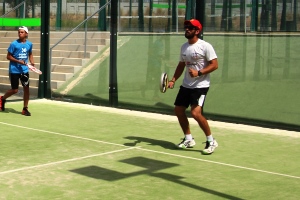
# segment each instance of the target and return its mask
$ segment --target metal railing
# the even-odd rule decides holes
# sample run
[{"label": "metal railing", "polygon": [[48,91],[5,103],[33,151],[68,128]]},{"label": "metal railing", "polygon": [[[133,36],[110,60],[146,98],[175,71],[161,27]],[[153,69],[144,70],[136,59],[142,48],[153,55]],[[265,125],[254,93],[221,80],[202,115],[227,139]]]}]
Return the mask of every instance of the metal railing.
[{"label": "metal railing", "polygon": [[11,10],[4,14],[5,15],[0,16],[0,18],[4,18],[10,13],[14,11],[24,4],[23,11],[23,18],[25,18],[26,4],[26,2],[24,1],[22,2],[16,6]]},{"label": "metal railing", "polygon": [[[96,11],[90,16],[84,20],[78,25],[67,34],[61,39],[50,48],[49,57],[49,62],[50,60],[49,66],[52,72],[52,54],[53,48],[54,48],[64,40],[75,31],[83,24],[84,24],[95,15],[102,10],[111,3],[111,0],[109,1]],[[87,27],[85,24],[85,32],[84,49],[84,55],[86,59],[86,54],[87,38]]]}]

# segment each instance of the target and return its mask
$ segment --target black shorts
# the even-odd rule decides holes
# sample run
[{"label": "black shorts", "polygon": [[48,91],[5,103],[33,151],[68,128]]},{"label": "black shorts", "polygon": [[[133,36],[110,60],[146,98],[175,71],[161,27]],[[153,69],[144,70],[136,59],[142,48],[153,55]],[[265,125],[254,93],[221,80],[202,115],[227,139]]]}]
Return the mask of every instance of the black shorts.
[{"label": "black shorts", "polygon": [[209,89],[210,88],[193,88],[195,89],[186,88],[182,86],[180,86],[180,89],[177,95],[174,105],[177,106],[183,106],[187,108],[190,106],[188,105],[198,105],[202,107],[203,109],[206,96]]},{"label": "black shorts", "polygon": [[14,89],[18,89],[19,87],[19,79],[23,87],[29,87],[29,73],[21,74],[14,74],[10,73],[9,76],[11,84],[11,88]]}]

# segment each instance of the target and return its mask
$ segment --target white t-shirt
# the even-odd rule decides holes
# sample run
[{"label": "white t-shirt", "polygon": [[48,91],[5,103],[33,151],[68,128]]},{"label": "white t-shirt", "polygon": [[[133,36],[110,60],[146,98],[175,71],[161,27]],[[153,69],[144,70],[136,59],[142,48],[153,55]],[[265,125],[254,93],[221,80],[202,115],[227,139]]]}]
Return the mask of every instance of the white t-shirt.
[{"label": "white t-shirt", "polygon": [[195,44],[184,43],[181,48],[180,62],[185,62],[186,66],[184,78],[182,85],[183,87],[190,88],[205,88],[210,86],[210,75],[208,74],[203,75],[199,77],[199,76],[195,77],[191,77],[188,71],[188,68],[192,68],[197,70],[198,71],[208,66],[209,62],[210,61],[217,58],[217,56],[214,49],[213,49],[212,45],[200,39],[198,39],[198,40]]}]

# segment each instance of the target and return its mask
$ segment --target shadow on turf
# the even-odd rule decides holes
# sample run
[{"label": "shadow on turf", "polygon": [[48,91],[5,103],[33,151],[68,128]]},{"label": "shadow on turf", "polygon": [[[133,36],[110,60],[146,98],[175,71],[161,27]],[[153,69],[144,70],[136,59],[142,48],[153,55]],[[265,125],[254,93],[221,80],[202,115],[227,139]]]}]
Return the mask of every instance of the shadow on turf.
[{"label": "shadow on turf", "polygon": [[10,113],[19,114],[23,113],[21,111],[17,111],[12,108],[5,108],[5,111],[0,111],[4,113]]},{"label": "shadow on turf", "polygon": [[185,177],[171,174],[163,172],[158,171],[174,167],[178,167],[181,165],[174,163],[142,157],[133,157],[118,161],[126,165],[130,165],[137,166],[143,168],[142,170],[127,173],[123,170],[129,168],[124,166],[122,172],[100,167],[94,165],[76,169],[70,171],[84,176],[96,179],[108,181],[112,182],[115,181],[119,181],[124,179],[133,178],[137,176],[143,175],[147,175],[153,177],[154,177],[175,183],[180,185],[211,194],[217,196],[227,199],[236,200],[242,200],[240,198],[233,196],[200,186],[204,182],[199,182],[199,185],[197,185],[181,180],[187,178]]},{"label": "shadow on turf", "polygon": [[[183,150],[179,148],[178,149],[177,145],[171,142],[162,140],[158,140],[149,138],[133,136],[127,136],[129,137],[124,137],[125,139],[134,140],[133,142],[128,143],[124,143],[125,146],[135,146],[139,143],[148,143],[149,145],[156,146],[160,146],[166,149],[175,150]],[[199,152],[200,151],[192,148],[186,148],[190,151],[195,151]]]}]

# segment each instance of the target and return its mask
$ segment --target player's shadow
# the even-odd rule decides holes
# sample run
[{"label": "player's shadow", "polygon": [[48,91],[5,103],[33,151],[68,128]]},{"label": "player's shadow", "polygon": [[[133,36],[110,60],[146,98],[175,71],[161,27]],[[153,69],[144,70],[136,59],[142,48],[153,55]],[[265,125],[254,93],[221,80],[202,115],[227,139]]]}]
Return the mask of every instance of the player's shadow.
[{"label": "player's shadow", "polygon": [[4,109],[6,110],[1,112],[8,113],[21,114],[21,111],[17,111],[12,108],[6,108]]},{"label": "player's shadow", "polygon": [[[183,150],[179,148],[176,146],[178,145],[168,141],[160,140],[149,138],[133,136],[128,136],[123,138],[127,139],[132,140],[134,141],[128,143],[124,143],[125,146],[135,146],[139,143],[148,143],[148,145],[155,146],[160,146],[166,149],[175,150]],[[195,151],[199,152],[200,151],[195,149],[191,148],[186,149],[190,151]]]},{"label": "player's shadow", "polygon": [[[204,185],[201,181],[196,184],[187,182],[186,179],[190,177],[176,175],[168,172],[167,171],[172,168],[181,166],[179,164],[170,162],[153,159],[142,157],[133,157],[122,160],[120,160],[118,164],[114,165],[114,169],[111,169],[93,165],[74,169],[70,170],[71,172],[79,174],[88,177],[100,180],[114,182],[146,175],[152,177],[175,184],[180,185],[184,189],[187,187],[193,189],[197,191],[204,192],[208,194],[213,195],[217,198],[236,200],[242,200],[242,198],[228,194],[220,192],[211,188],[203,186]],[[131,166],[139,167],[141,169],[132,171],[126,172],[126,169],[131,169],[130,165]],[[116,171],[115,169],[124,166],[126,168],[119,168],[121,171]],[[147,185],[148,183],[144,183],[141,189]],[[152,185],[149,183],[150,185],[156,187],[156,184]],[[209,181],[210,176],[207,180]],[[105,184],[104,182],[100,184]],[[125,166],[128,165],[128,167]],[[158,182],[161,183],[161,181]]]}]

